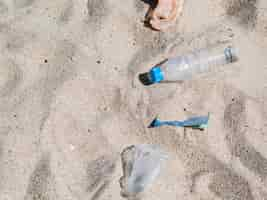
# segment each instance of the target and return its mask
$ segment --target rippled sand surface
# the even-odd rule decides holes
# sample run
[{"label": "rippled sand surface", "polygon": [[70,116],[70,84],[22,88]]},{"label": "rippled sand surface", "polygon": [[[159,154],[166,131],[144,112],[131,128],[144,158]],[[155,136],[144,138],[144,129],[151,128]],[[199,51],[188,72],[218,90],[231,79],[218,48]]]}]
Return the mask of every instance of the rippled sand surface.
[{"label": "rippled sand surface", "polygon": [[[184,10],[176,25],[164,33],[155,32],[142,25],[148,6],[148,1],[134,0],[123,1],[115,0],[0,0],[0,200],[114,200],[123,199],[120,195],[119,179],[122,174],[119,154],[124,147],[135,144],[146,143],[158,144],[161,148],[169,153],[169,158],[160,176],[146,193],[142,199],[164,200],[267,200],[267,26],[267,0],[186,0]],[[172,55],[179,55],[195,49],[222,46],[232,44],[238,48],[240,58],[239,62],[222,67],[216,72],[197,77],[184,83],[160,84],[148,87],[143,86],[138,80],[138,74],[144,72],[160,61]],[[184,119],[190,116],[209,113],[211,117],[208,129],[203,131],[164,127],[156,129],[146,129],[156,115],[169,120]]]}]

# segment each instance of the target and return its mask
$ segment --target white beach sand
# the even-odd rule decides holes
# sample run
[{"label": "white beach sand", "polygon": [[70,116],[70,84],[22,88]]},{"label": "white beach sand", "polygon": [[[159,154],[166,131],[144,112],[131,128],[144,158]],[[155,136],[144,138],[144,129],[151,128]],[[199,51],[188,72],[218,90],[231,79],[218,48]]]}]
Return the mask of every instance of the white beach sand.
[{"label": "white beach sand", "polygon": [[[167,200],[267,200],[267,23],[267,0],[186,0],[184,11],[177,24],[165,33],[155,32],[143,26],[144,17],[149,5],[140,0],[8,0],[0,0],[0,192],[0,200],[114,200],[123,199],[120,195],[119,179],[122,174],[119,154],[125,146],[142,143],[151,143],[160,145],[170,156],[161,175],[145,195],[144,199]],[[138,79],[138,74],[147,71],[155,64],[171,55],[179,55],[195,49],[232,44],[239,49],[240,62],[225,66],[222,70],[181,83],[161,84],[148,87],[142,85]],[[193,115],[203,115],[210,112],[211,116],[208,129],[204,131],[189,130],[167,127],[152,129],[146,128],[155,116],[159,115],[161,119],[172,120],[184,119]]]}]

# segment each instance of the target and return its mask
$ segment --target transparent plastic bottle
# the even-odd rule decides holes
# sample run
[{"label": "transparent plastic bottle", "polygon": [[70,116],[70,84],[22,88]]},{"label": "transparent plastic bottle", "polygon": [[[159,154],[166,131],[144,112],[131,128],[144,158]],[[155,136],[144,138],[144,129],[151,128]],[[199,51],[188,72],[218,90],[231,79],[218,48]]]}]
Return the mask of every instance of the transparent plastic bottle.
[{"label": "transparent plastic bottle", "polygon": [[216,67],[220,66],[237,61],[238,60],[235,49],[231,47],[228,47],[224,49],[219,49],[217,48],[209,50],[207,49],[202,49],[188,54],[184,56],[180,56],[168,59],[163,63],[159,65],[152,68],[148,73],[140,74],[139,78],[142,83],[146,85],[150,85],[156,83],[165,82],[182,81],[186,80],[191,79],[194,75],[209,71]]}]

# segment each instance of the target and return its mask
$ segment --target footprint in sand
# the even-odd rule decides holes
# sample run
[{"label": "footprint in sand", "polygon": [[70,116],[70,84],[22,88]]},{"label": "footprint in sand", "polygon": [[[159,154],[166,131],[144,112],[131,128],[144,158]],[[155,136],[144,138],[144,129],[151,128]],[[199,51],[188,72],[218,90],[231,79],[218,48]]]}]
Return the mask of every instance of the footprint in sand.
[{"label": "footprint in sand", "polygon": [[[267,160],[255,147],[251,145],[245,135],[248,130],[246,127],[250,125],[249,124],[247,113],[249,107],[247,107],[247,100],[244,94],[240,92],[235,89],[231,88],[231,90],[232,98],[231,102],[228,102],[224,114],[224,124],[227,134],[226,140],[233,156],[239,158],[242,164],[251,171],[259,176],[264,179],[267,177]],[[249,133],[252,134],[254,133]]]},{"label": "footprint in sand", "polygon": [[26,194],[24,198],[25,200],[38,199],[54,199],[55,197],[55,186],[50,165],[50,154],[43,154],[41,158],[37,163],[34,170],[31,175],[30,178],[27,189]]},{"label": "footprint in sand", "polygon": [[258,2],[258,0],[226,0],[228,1],[224,1],[224,6],[225,4],[226,11],[229,16],[234,17],[237,19],[240,24],[247,26],[252,26],[252,28],[255,24],[257,19],[257,13],[258,11],[256,6]]},{"label": "footprint in sand", "polygon": [[198,192],[203,185],[202,179],[206,177],[208,179],[204,182],[206,186],[205,190],[208,190],[210,196],[214,196],[218,197],[222,199],[249,200],[253,200],[254,198],[249,184],[247,180],[238,174],[237,172],[220,161],[218,159],[208,152],[202,151],[196,146],[185,145],[185,154],[187,154],[185,157],[185,163],[187,163],[187,167],[192,171],[191,176],[192,186],[191,184],[190,191],[194,193]]}]

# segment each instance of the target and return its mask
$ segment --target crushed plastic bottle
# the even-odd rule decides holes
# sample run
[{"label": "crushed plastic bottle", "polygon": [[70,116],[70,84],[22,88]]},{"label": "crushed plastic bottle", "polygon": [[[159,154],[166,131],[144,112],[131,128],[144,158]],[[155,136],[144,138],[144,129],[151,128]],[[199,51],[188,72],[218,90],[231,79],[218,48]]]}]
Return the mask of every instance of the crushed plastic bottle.
[{"label": "crushed plastic bottle", "polygon": [[167,154],[160,149],[157,145],[144,144],[132,146],[125,148],[121,154],[121,158],[123,171],[123,175],[120,180],[121,191],[121,195],[128,198],[131,197],[136,197],[152,184],[153,181],[157,178],[160,173],[163,161],[167,159]]},{"label": "crushed plastic bottle", "polygon": [[209,49],[204,49],[196,51],[184,56],[180,56],[172,58],[167,59],[166,61],[159,65],[152,68],[149,72],[138,75],[140,80],[144,85],[149,85],[157,83],[164,82],[182,81],[190,79],[195,75],[200,73],[207,72],[215,67],[221,66],[227,64],[232,63],[238,60],[237,54],[235,49],[231,47],[228,47],[223,50],[217,48],[208,50]]}]

